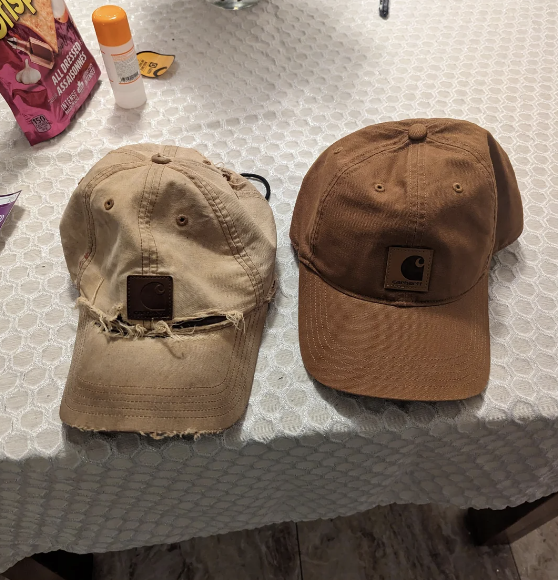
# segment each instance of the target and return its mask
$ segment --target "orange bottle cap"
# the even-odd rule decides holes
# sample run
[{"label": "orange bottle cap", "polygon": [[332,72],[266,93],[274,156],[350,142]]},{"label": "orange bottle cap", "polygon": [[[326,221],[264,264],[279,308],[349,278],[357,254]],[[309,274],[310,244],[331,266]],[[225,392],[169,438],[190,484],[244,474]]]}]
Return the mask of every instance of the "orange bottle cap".
[{"label": "orange bottle cap", "polygon": [[106,5],[96,9],[93,13],[92,19],[99,43],[102,45],[111,47],[123,45],[131,40],[131,33],[126,13],[122,8],[112,5]]}]

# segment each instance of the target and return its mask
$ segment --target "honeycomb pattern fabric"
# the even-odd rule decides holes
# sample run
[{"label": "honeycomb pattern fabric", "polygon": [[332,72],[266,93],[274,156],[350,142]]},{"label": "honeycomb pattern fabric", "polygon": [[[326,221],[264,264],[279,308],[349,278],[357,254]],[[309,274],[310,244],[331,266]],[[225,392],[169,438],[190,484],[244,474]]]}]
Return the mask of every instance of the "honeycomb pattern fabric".
[{"label": "honeycomb pattern fabric", "polygon": [[[0,570],[35,552],[59,549],[81,552],[98,552],[168,542],[282,521],[331,517],[394,502],[430,502],[499,509],[558,491],[558,352],[556,343],[558,314],[558,156],[555,148],[558,123],[556,62],[558,57],[558,5],[544,0],[521,1],[393,0],[391,18],[380,20],[374,0],[264,0],[248,11],[225,12],[201,0],[161,0],[156,7],[138,0],[124,0],[138,49],[177,54],[173,68],[163,78],[146,81],[149,103],[141,110],[116,109],[106,77],[64,135],[31,149],[5,104],[0,104],[1,193],[23,189],[18,205],[0,235]],[[279,239],[278,266],[280,289],[268,317],[249,408],[243,420],[220,436],[157,441],[131,434],[87,434],[61,426],[58,409],[70,361],[77,324],[76,299],[63,259],[58,230],[60,216],[77,182],[93,164],[114,147],[144,141],[192,147],[238,171],[261,173],[271,181]],[[491,376],[486,393],[464,402],[427,404],[368,399],[337,393],[312,381],[302,366],[297,339],[297,267],[287,233],[301,179],[316,156],[336,139],[368,124],[397,119],[428,116],[465,118],[489,129],[508,151],[516,170],[526,211],[526,229],[520,240],[494,257],[490,276]],[[101,64],[90,16],[98,2],[72,2],[69,7],[85,40]]]}]

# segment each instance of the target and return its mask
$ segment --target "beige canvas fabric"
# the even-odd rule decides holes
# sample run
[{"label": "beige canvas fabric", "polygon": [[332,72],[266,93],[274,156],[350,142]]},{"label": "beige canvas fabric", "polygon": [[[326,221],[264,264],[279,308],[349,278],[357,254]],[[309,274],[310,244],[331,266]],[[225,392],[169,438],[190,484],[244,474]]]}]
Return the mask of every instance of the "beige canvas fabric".
[{"label": "beige canvas fabric", "polygon": [[143,144],[124,147],[108,154],[87,173],[72,196],[61,221],[60,232],[68,269],[79,291],[79,324],[72,362],[60,410],[63,422],[82,429],[101,431],[131,431],[160,435],[214,432],[227,428],[243,415],[248,402],[267,309],[275,288],[276,231],[270,205],[252,184],[234,172],[218,168],[193,149]]},{"label": "beige canvas fabric", "polygon": [[307,370],[324,385],[357,394],[407,400],[447,400],[465,398],[481,393],[487,383],[490,366],[488,307],[488,272],[492,254],[516,240],[524,227],[521,198],[510,159],[489,132],[471,123],[449,119],[416,119],[370,126],[345,137],[328,148],[311,167],[304,180],[295,207],[290,235],[300,261],[299,330],[302,357]]}]

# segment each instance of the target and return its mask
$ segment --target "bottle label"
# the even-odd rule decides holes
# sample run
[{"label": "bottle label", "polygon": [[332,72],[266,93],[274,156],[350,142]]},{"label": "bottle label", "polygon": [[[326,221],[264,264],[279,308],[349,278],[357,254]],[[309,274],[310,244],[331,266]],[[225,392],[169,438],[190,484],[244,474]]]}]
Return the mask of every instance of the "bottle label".
[{"label": "bottle label", "polygon": [[136,54],[133,46],[131,49],[121,54],[114,54],[112,55],[119,84],[128,84],[133,82],[140,76]]},{"label": "bottle label", "polygon": [[131,38],[130,41],[121,46],[113,47],[100,46],[109,79],[113,86],[117,85],[124,88],[141,79],[140,70],[133,41]]}]

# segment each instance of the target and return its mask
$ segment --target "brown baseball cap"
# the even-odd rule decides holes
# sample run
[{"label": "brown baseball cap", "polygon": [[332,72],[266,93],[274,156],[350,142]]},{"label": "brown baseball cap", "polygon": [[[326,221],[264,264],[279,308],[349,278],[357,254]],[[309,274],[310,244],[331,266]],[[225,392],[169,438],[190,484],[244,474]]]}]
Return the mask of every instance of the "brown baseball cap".
[{"label": "brown baseball cap", "polygon": [[523,228],[522,204],[514,172],[507,155],[489,132],[469,122],[447,119],[418,119],[372,125],[341,139],[322,153],[304,178],[295,207],[290,236],[300,260],[299,334],[302,357],[307,370],[324,385],[355,394],[407,400],[450,400],[466,398],[480,393],[486,387],[490,366],[488,307],[488,273],[492,255],[518,238]]},{"label": "brown baseball cap", "polygon": [[275,286],[276,229],[270,206],[257,189],[241,175],[215,166],[194,149],[144,144],[123,147],[108,154],[89,171],[71,197],[59,227],[69,274],[79,290],[79,323],[72,362],[59,414],[65,423],[88,431],[130,431],[159,435],[217,432],[230,426],[243,415],[249,398],[266,314]]}]

